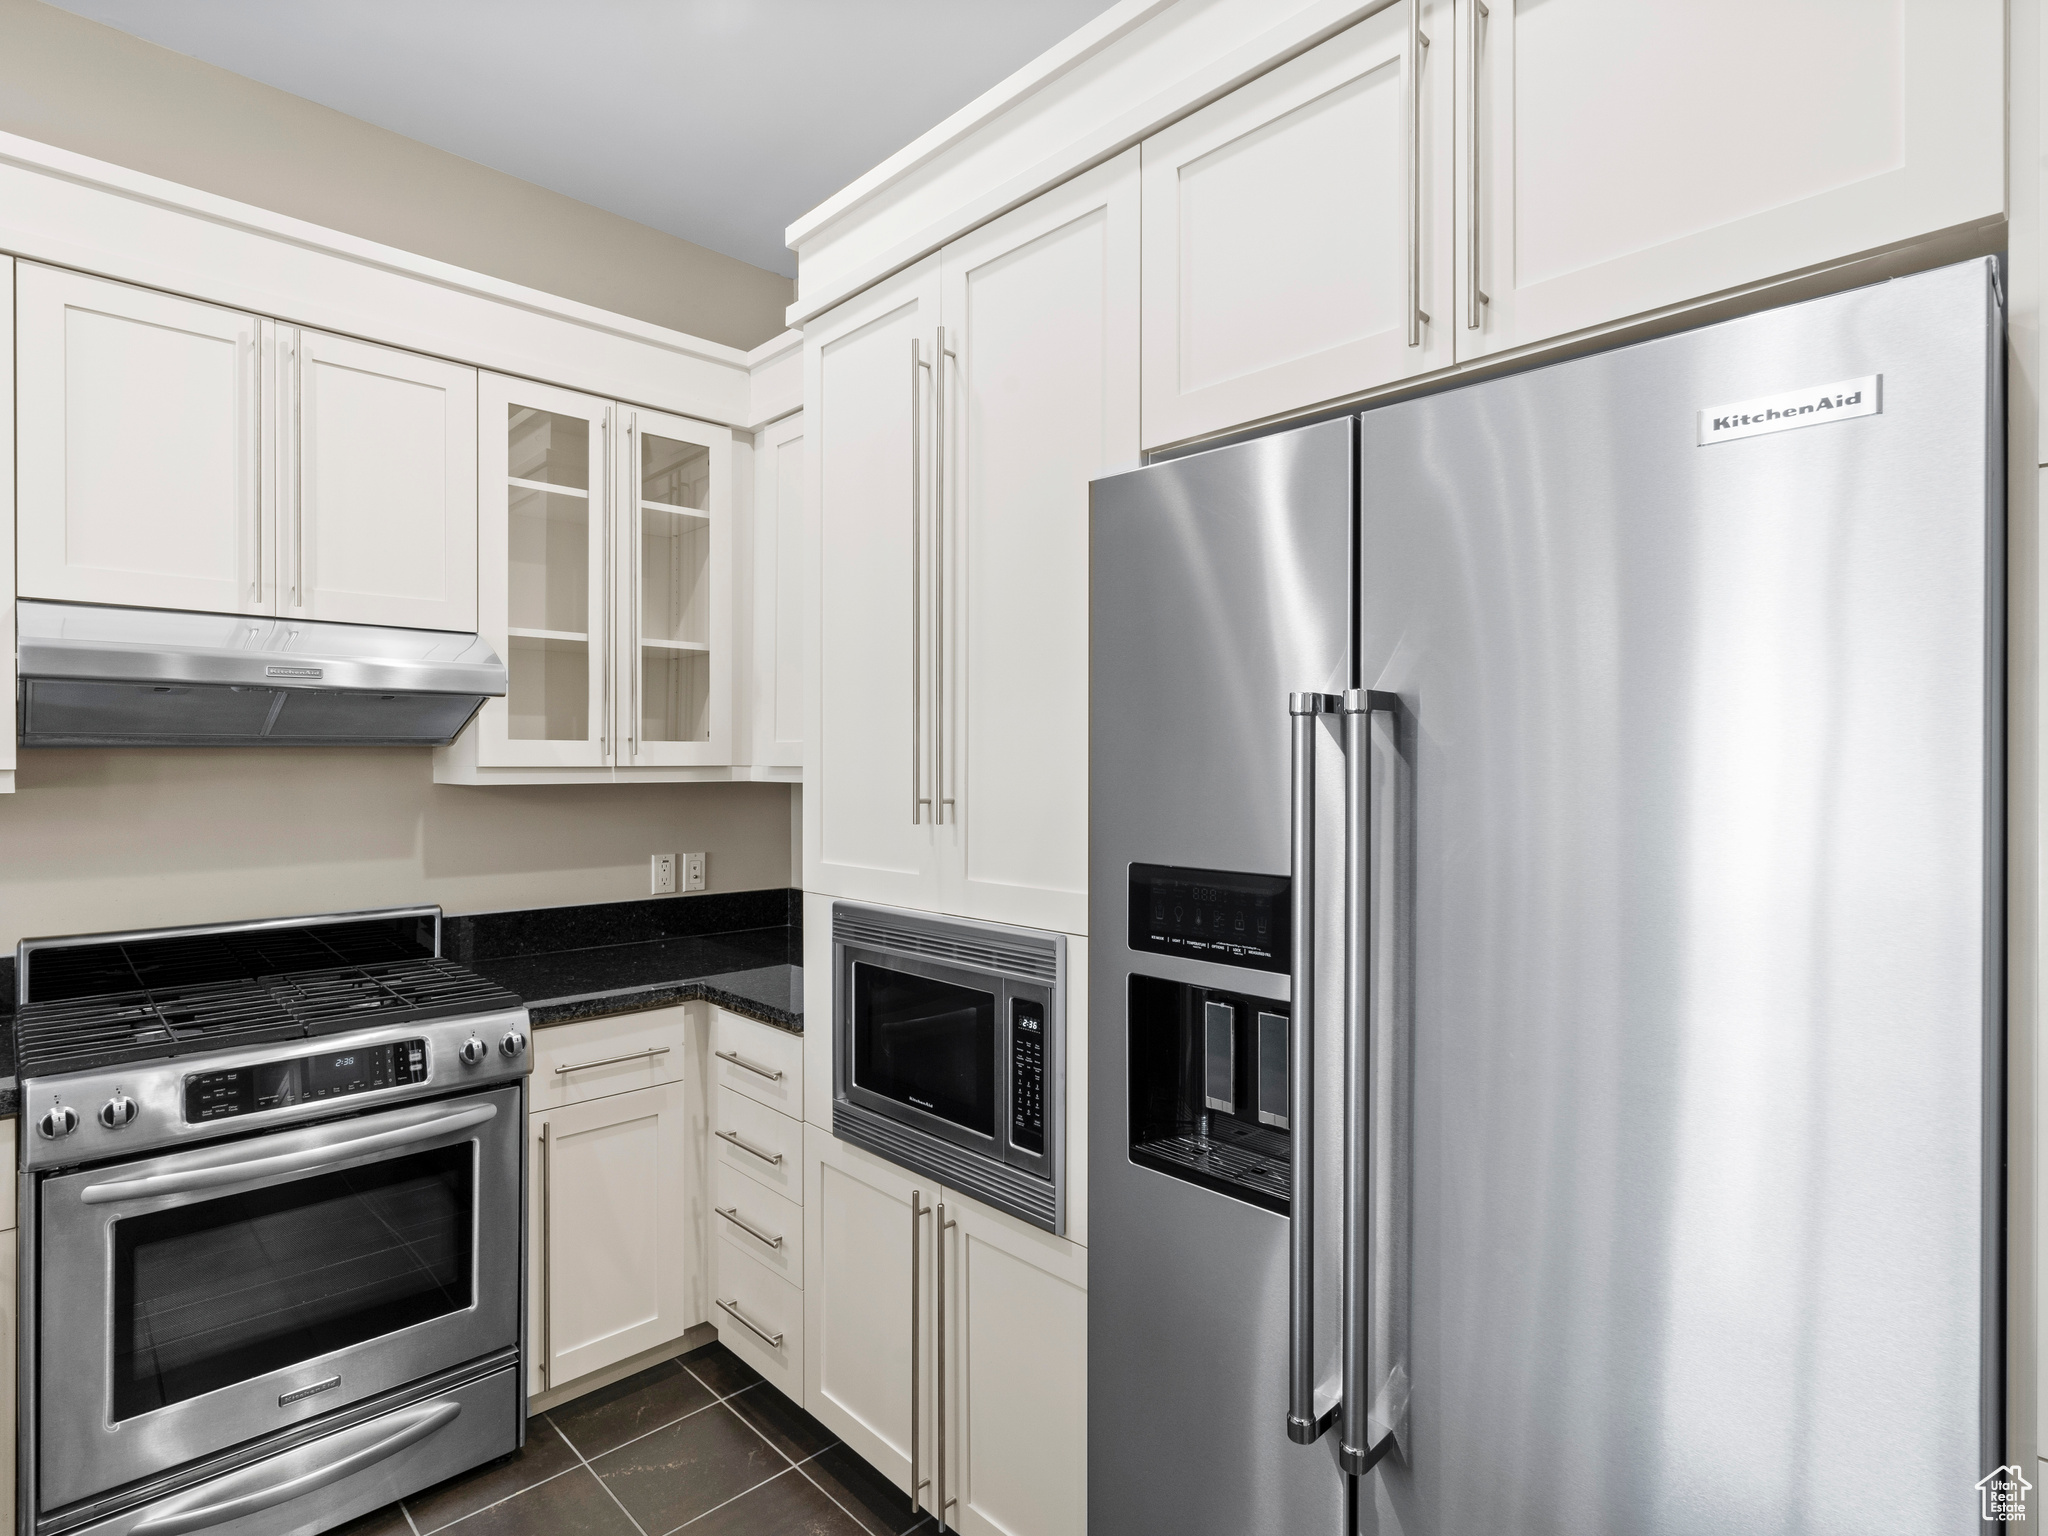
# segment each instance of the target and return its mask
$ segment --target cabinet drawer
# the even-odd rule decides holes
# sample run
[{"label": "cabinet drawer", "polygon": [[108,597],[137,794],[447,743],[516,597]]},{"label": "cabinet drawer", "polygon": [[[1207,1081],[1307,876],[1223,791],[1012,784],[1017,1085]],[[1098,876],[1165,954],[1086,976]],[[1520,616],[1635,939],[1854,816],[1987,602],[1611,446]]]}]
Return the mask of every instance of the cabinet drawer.
[{"label": "cabinet drawer", "polygon": [[803,1036],[713,1007],[711,1011],[712,1059],[710,1064],[712,1081],[741,1093],[796,1119],[802,1117]]},{"label": "cabinet drawer", "polygon": [[801,1403],[804,1389],[803,1322],[803,1293],[763,1265],[727,1244],[720,1244],[712,1319],[721,1341],[786,1396]]},{"label": "cabinet drawer", "polygon": [[729,1244],[765,1265],[789,1283],[801,1288],[803,1272],[803,1208],[722,1162],[713,1171],[712,1222]]},{"label": "cabinet drawer", "polygon": [[718,1162],[755,1179],[791,1201],[801,1204],[802,1124],[722,1085],[717,1091],[712,1110],[713,1132]]},{"label": "cabinet drawer", "polygon": [[533,1069],[529,1100],[531,1110],[538,1111],[681,1080],[684,1074],[686,1008],[674,1007],[542,1028],[533,1032]]}]

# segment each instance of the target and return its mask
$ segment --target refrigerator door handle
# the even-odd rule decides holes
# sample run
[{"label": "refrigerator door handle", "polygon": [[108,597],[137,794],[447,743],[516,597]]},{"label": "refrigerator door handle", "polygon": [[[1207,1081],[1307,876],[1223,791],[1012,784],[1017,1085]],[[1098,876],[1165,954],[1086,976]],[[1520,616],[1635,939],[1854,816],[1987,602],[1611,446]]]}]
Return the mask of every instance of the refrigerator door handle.
[{"label": "refrigerator door handle", "polygon": [[1398,714],[1399,700],[1393,693],[1351,689],[1342,698],[1345,763],[1345,989],[1344,1176],[1341,1319],[1342,1327],[1339,1460],[1346,1473],[1363,1475],[1392,1448],[1395,1438],[1389,1429],[1374,1444],[1368,1414],[1372,1304],[1371,1287],[1372,1177],[1370,1146],[1373,951],[1371,901],[1374,854],[1372,831],[1371,726],[1374,713]]},{"label": "refrigerator door handle", "polygon": [[1293,1145],[1290,1175],[1289,1384],[1287,1435],[1297,1444],[1314,1443],[1329,1425],[1329,1415],[1319,1419],[1315,1411],[1314,1334],[1314,1055],[1316,780],[1318,716],[1337,712],[1342,702],[1336,695],[1298,691],[1288,696],[1292,739],[1290,901],[1290,1011],[1293,1023],[1289,1076],[1290,1117]]}]

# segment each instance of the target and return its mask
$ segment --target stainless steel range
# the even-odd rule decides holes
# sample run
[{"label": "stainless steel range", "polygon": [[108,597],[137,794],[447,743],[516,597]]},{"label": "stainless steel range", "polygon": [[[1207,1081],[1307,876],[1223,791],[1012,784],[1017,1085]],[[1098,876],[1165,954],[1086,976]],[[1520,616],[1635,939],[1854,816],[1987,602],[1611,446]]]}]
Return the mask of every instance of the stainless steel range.
[{"label": "stainless steel range", "polygon": [[97,1536],[311,1536],[523,1443],[525,1011],[514,996],[439,956],[440,910],[425,908],[21,943],[17,955],[17,1055],[22,1094],[20,1529]]}]

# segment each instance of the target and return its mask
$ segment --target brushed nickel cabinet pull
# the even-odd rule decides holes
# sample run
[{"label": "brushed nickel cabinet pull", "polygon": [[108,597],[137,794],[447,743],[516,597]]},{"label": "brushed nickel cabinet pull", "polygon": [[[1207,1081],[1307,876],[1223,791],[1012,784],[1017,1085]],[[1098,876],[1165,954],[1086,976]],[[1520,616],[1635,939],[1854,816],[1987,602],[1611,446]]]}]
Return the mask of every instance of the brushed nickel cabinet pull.
[{"label": "brushed nickel cabinet pull", "polygon": [[1468,136],[1468,329],[1479,329],[1481,322],[1480,307],[1491,302],[1481,288],[1480,215],[1481,176],[1480,119],[1480,40],[1490,11],[1484,0],[1473,0],[1474,11],[1469,49]]},{"label": "brushed nickel cabinet pull", "polygon": [[1429,38],[1421,30],[1420,21],[1422,0],[1409,0],[1410,10],[1407,59],[1409,102],[1409,172],[1407,194],[1408,248],[1407,297],[1407,344],[1412,347],[1422,345],[1421,326],[1429,322],[1430,316],[1421,309],[1421,157],[1422,103],[1420,76],[1423,52],[1429,47]]},{"label": "brushed nickel cabinet pull", "polygon": [[771,1081],[781,1081],[785,1075],[782,1070],[760,1066],[741,1057],[734,1053],[723,1051],[715,1051],[714,1056]]},{"label": "brushed nickel cabinet pull", "polygon": [[559,1065],[554,1068],[555,1075],[559,1075],[627,1062],[654,1058],[670,1052],[670,1047],[656,1047],[641,1051],[584,1063]]},{"label": "brushed nickel cabinet pull", "polygon": [[714,1132],[716,1136],[752,1156],[772,1165],[781,1165],[784,1161],[783,1154],[766,1152],[754,1146],[743,1139],[735,1132],[721,1131]]},{"label": "brushed nickel cabinet pull", "polygon": [[717,1299],[717,1305],[750,1331],[765,1342],[770,1348],[779,1349],[783,1341],[783,1334],[779,1332],[771,1334],[745,1316],[734,1301]]},{"label": "brushed nickel cabinet pull", "polygon": [[784,1244],[784,1238],[780,1235],[772,1236],[755,1227],[738,1215],[737,1206],[729,1208],[713,1207],[716,1213],[757,1240],[774,1249],[780,1250]]}]

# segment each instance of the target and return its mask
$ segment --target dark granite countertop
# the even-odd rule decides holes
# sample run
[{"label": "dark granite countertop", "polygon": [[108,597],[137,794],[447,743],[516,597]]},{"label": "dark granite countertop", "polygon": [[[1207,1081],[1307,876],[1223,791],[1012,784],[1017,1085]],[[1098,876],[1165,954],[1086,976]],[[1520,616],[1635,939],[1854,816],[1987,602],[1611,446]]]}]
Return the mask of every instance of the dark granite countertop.
[{"label": "dark granite countertop", "polygon": [[524,999],[536,1027],[704,999],[756,1020],[798,1033],[803,1029],[801,894],[787,889],[726,895],[693,896],[450,918],[443,923],[443,952]]}]

